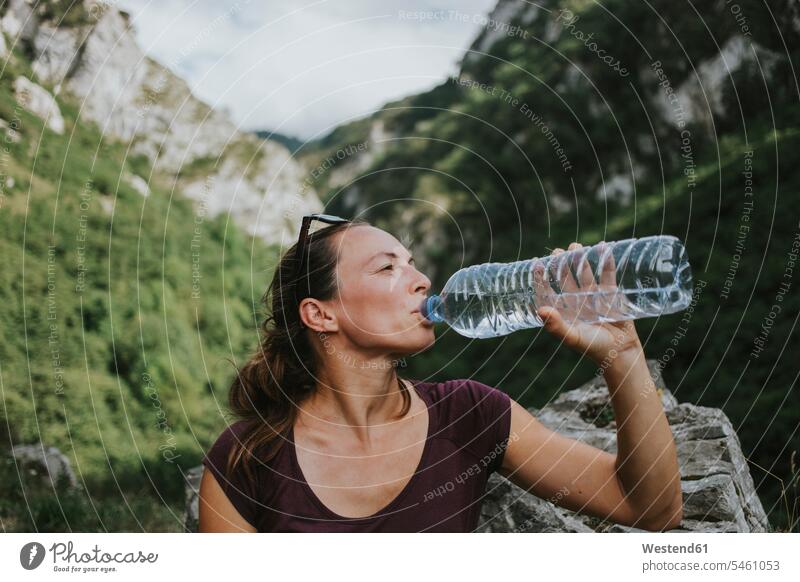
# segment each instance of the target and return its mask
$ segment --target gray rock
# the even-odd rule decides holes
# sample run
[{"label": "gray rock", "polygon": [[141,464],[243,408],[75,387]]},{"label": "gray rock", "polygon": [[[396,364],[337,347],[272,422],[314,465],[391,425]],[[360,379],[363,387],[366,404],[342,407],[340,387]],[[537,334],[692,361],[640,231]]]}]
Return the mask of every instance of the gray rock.
[{"label": "gray rock", "polygon": [[104,197],[99,197],[98,200],[100,206],[105,213],[110,216],[113,215],[114,205],[114,200],[110,198]]},{"label": "gray rock", "polygon": [[580,519],[565,512],[552,503],[525,492],[504,478],[497,478],[496,474],[490,478],[482,508],[480,530],[484,532],[539,533],[565,532],[570,533],[595,531]]},{"label": "gray rock", "polygon": [[241,137],[234,145],[260,152],[255,158],[243,160],[232,154],[222,156],[207,174],[182,180],[184,195],[198,202],[198,218],[205,213],[212,217],[222,213],[229,213],[237,223],[251,235],[286,246],[294,243],[301,217],[304,213],[323,209],[312,190],[300,185],[304,180],[301,168],[293,159],[288,149],[272,141],[255,144],[255,138]]},{"label": "gray rock", "polygon": [[13,85],[17,102],[32,113],[43,120],[48,128],[54,132],[63,135],[65,124],[57,103],[52,94],[42,87],[35,83],[24,77],[21,76],[16,78]]},{"label": "gray rock", "polygon": [[128,184],[142,196],[146,198],[150,195],[150,190],[149,185],[146,180],[139,176],[131,173],[124,176]]},{"label": "gray rock", "polygon": [[[674,93],[677,103],[671,103],[668,94],[659,88],[652,97],[653,102],[665,120],[677,128],[683,128],[682,123],[702,122],[711,135],[713,135],[714,119],[726,116],[723,98],[725,90],[731,86],[731,75],[747,65],[757,66],[767,80],[772,79],[772,68],[781,58],[780,54],[758,45],[742,35],[735,35],[726,41],[716,56],[698,64],[694,73],[676,87]],[[653,74],[647,67],[641,71],[646,77]]]},{"label": "gray rock", "polygon": [[32,70],[39,79],[56,87],[60,88],[62,82],[79,62],[81,46],[92,29],[87,27],[75,28],[70,27],[60,28],[48,23],[40,23],[37,28],[35,35],[32,39],[34,52],[37,56],[32,64]]},{"label": "gray rock", "polygon": [[203,464],[189,470],[185,475],[185,503],[184,526],[188,532],[196,532],[199,524],[199,490],[204,468]]},{"label": "gray rock", "polygon": [[517,18],[527,27],[539,18],[540,14],[551,11],[533,2],[525,2],[521,3],[514,0],[499,0],[486,18],[482,30],[462,59],[462,66],[478,61],[482,55],[489,51],[497,41],[509,36],[519,34],[519,30],[513,27],[512,22]]},{"label": "gray rock", "polygon": [[13,38],[17,38],[27,40],[33,36],[38,25],[38,19],[33,10],[32,3],[28,0],[9,0],[4,3],[5,12],[0,20],[0,30],[12,38],[11,44],[14,44]]},{"label": "gray rock", "polygon": [[[726,532],[764,532],[769,530],[768,519],[758,496],[737,436],[728,418],[721,410],[687,404],[679,404],[665,386],[656,360],[648,360],[651,376],[661,395],[666,415],[676,442],[682,481],[684,519],[679,527],[669,531]],[[482,509],[480,531],[491,532],[534,532],[547,531],[576,532],[580,531],[627,532],[644,530],[611,523],[564,509],[550,501],[539,499],[495,473],[490,479]],[[563,393],[540,411],[530,410],[543,424],[563,435],[582,441],[609,452],[616,452],[615,426],[604,378],[598,376],[580,388]]]},{"label": "gray rock", "polygon": [[[39,22],[25,0],[11,0],[0,24],[14,43],[22,39],[34,55],[32,67],[38,79],[61,96],[69,95],[81,103],[81,116],[97,124],[105,136],[131,144],[131,153],[148,156],[157,170],[178,178],[177,189],[206,206],[201,211],[212,217],[225,211],[244,229],[270,243],[288,246],[295,241],[303,214],[322,210],[322,205],[305,172],[287,148],[273,141],[265,142],[247,132],[241,131],[227,113],[215,109],[195,97],[186,82],[165,66],[146,56],[137,43],[127,15],[114,4],[83,0],[87,16],[84,23],[66,27],[57,27],[48,22]],[[179,63],[166,63],[175,71]]]},{"label": "gray rock", "polygon": [[72,469],[69,459],[57,448],[52,446],[46,447],[40,444],[19,445],[12,447],[12,455],[22,472],[34,477],[40,477],[45,483],[49,483],[55,487],[56,485],[65,484],[72,488],[78,488],[78,481]]}]

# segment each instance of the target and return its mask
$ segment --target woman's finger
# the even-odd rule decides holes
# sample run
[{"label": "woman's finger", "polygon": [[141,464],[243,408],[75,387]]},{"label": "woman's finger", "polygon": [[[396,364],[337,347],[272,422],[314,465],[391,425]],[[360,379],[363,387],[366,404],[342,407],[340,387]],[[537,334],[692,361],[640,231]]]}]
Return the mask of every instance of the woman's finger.
[{"label": "woman's finger", "polygon": [[545,330],[559,338],[569,347],[576,345],[575,332],[565,321],[557,309],[548,306],[539,309],[537,312],[542,319]]},{"label": "woman's finger", "polygon": [[532,266],[533,278],[533,286],[536,304],[538,306],[549,305],[553,300],[554,291],[547,281],[545,274],[545,268],[543,262],[540,260],[536,260]]},{"label": "woman's finger", "polygon": [[[583,291],[590,290],[594,287],[595,282],[592,274],[591,267],[588,261],[588,252],[582,253],[574,253],[574,257],[571,263],[572,275],[577,284],[575,287]],[[583,248],[582,243],[574,242],[569,245],[569,250],[573,251],[578,250]]]},{"label": "woman's finger", "polygon": [[557,310],[551,307],[547,306],[538,309],[537,313],[543,321],[543,325],[548,332],[556,332],[561,328],[560,324],[563,323]]},{"label": "woman's finger", "polygon": [[552,286],[556,289],[559,295],[571,290],[570,283],[570,275],[569,271],[563,259],[558,257],[566,251],[562,248],[556,246],[551,254],[555,256],[550,262],[548,266],[547,274]]},{"label": "woman's finger", "polygon": [[[571,252],[569,256],[562,257],[558,259],[558,281],[562,293],[573,293],[579,291],[581,287],[579,275],[576,269],[576,262],[579,257],[579,253]],[[583,247],[577,242],[573,242],[568,245],[568,251],[574,251]],[[564,304],[573,307],[574,299],[572,296],[564,299]]]},{"label": "woman's finger", "polygon": [[599,276],[600,286],[607,290],[613,290],[617,287],[616,280],[616,266],[612,250],[612,246],[604,241],[598,242],[600,256],[599,263]]},{"label": "woman's finger", "polygon": [[[597,298],[590,296],[590,293],[597,293],[599,289],[593,273],[588,251],[576,253],[575,259],[573,262],[573,268],[581,294],[576,296],[575,305],[575,311],[577,316],[590,315],[595,306]],[[579,248],[583,248],[581,244]]]}]

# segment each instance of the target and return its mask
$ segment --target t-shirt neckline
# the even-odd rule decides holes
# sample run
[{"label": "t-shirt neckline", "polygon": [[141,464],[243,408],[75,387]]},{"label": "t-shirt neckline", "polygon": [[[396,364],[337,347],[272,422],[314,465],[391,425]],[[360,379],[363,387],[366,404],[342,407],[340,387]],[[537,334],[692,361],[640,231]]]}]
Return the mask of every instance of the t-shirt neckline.
[{"label": "t-shirt neckline", "polygon": [[428,426],[426,440],[419,463],[411,477],[402,490],[384,507],[371,515],[362,517],[353,517],[343,516],[335,512],[326,505],[322,501],[313,490],[307,481],[300,467],[296,452],[294,437],[294,426],[290,428],[288,439],[291,465],[294,473],[293,479],[299,483],[316,507],[332,519],[350,522],[368,521],[383,517],[391,513],[405,498],[416,482],[420,473],[426,468],[434,434],[436,421],[435,408],[431,404],[428,392],[418,387],[422,382],[414,380],[409,380],[417,393],[427,406],[428,412]]}]

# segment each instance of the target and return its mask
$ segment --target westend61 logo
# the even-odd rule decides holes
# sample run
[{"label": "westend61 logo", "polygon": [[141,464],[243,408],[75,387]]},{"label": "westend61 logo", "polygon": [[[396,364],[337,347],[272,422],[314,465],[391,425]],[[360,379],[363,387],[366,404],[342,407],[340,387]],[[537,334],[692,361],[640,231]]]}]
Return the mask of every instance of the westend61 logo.
[{"label": "westend61 logo", "polygon": [[73,551],[73,542],[70,541],[66,543],[56,542],[46,551],[44,546],[37,542],[30,542],[24,545],[20,552],[20,564],[27,570],[33,570],[41,565],[48,550],[53,560],[53,569],[57,572],[79,572],[83,573],[96,572],[106,573],[118,571],[116,567],[110,564],[154,563],[158,560],[158,553],[151,553],[145,554],[141,551],[135,552],[118,552],[114,553],[104,552],[96,545],[88,552],[77,553]]}]

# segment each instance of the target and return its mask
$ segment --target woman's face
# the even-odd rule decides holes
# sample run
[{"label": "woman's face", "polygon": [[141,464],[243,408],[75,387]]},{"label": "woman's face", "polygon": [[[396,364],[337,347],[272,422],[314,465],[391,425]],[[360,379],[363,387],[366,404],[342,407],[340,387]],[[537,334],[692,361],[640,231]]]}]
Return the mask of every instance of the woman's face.
[{"label": "woman's face", "polygon": [[337,272],[338,296],[331,301],[331,307],[337,316],[339,334],[355,346],[378,353],[405,354],[415,353],[430,347],[435,341],[433,326],[418,311],[431,286],[430,279],[416,269],[412,255],[395,237],[376,227],[364,225],[349,228],[333,237],[332,243],[338,257]]}]

